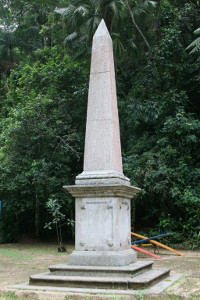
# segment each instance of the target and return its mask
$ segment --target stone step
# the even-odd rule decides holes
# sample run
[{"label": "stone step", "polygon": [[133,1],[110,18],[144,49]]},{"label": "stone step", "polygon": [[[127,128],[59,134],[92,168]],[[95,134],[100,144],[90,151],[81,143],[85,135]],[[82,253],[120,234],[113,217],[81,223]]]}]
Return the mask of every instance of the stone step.
[{"label": "stone step", "polygon": [[47,286],[60,287],[81,288],[116,289],[126,290],[129,289],[143,289],[147,288],[162,279],[168,276],[170,272],[170,269],[163,268],[161,269],[153,269],[139,275],[131,277],[95,277],[71,276],[51,275],[51,273],[44,273],[30,276],[29,284],[33,286]]},{"label": "stone step", "polygon": [[94,277],[132,277],[149,270],[152,269],[153,262],[151,261],[138,261],[135,263],[131,264],[127,266],[120,267],[96,266],[78,266],[70,265],[66,263],[54,265],[48,267],[50,271],[51,275],[77,276]]}]

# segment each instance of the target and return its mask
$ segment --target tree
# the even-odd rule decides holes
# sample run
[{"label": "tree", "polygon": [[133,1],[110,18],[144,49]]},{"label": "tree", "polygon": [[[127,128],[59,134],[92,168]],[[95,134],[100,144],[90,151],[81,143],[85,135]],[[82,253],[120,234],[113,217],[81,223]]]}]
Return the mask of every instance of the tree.
[{"label": "tree", "polygon": [[75,221],[74,220],[66,219],[66,216],[61,212],[62,206],[59,204],[58,199],[52,198],[51,198],[47,201],[46,206],[46,207],[48,211],[51,215],[53,220],[45,224],[44,228],[47,228],[51,230],[53,227],[54,226],[56,227],[56,231],[58,244],[58,251],[61,252],[66,252],[66,248],[63,246],[62,231],[62,227],[65,225],[71,225],[73,232],[74,230]]},{"label": "tree", "polygon": [[[132,88],[129,92],[126,110],[126,134],[129,138],[124,141],[125,152],[124,159],[125,171],[135,185],[142,187],[142,192],[136,197],[136,224],[140,224],[144,227],[152,227],[156,230],[175,231],[174,241],[180,241],[189,232],[193,246],[198,246],[197,238],[200,230],[198,219],[200,215],[199,204],[200,191],[199,178],[200,162],[199,151],[199,134],[200,124],[199,120],[200,112],[198,103],[199,93],[199,83],[196,79],[199,75],[199,69],[198,64],[193,57],[187,54],[185,50],[186,43],[185,36],[191,38],[195,22],[195,6],[186,4],[176,17],[173,13],[173,8],[170,16],[171,20],[166,27],[162,29],[162,39],[145,55],[143,63],[137,70],[137,74],[131,73]],[[193,20],[187,16],[193,11]]]},{"label": "tree", "polygon": [[[72,184],[75,176],[80,167],[77,162],[82,154],[80,150],[83,146],[85,122],[86,99],[87,86],[85,85],[87,73],[83,63],[74,62],[63,53],[62,49],[56,47],[51,49],[39,50],[35,53],[36,61],[31,65],[23,63],[10,73],[10,90],[8,94],[7,118],[1,123],[0,148],[0,161],[1,176],[0,193],[4,210],[2,233],[6,236],[8,235],[6,224],[10,220],[11,224],[15,219],[16,226],[12,231],[9,226],[10,234],[20,235],[21,230],[34,232],[37,236],[41,236],[47,214],[45,208],[47,200],[52,194],[65,205],[66,214],[71,220],[73,215],[73,206],[71,197],[61,188],[65,183]],[[82,125],[76,121],[77,115],[81,115],[83,121]],[[18,229],[18,234],[13,231]]]}]

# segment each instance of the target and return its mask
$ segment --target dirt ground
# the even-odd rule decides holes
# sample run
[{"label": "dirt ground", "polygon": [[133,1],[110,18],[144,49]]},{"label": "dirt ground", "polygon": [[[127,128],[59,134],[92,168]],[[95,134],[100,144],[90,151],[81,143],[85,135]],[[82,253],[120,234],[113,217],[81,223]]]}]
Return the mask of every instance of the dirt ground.
[{"label": "dirt ground", "polygon": [[[0,299],[12,299],[1,296],[10,291],[9,285],[26,282],[28,281],[30,275],[48,271],[48,266],[54,264],[67,262],[69,254],[73,251],[74,247],[73,245],[66,245],[67,253],[57,253],[57,246],[52,244],[36,243],[21,243],[17,244],[0,244]],[[180,299],[184,298],[193,299],[200,299],[200,251],[182,251],[185,255],[184,257],[178,256],[168,251],[160,250],[161,259],[153,259],[142,254],[138,254],[138,260],[154,260],[154,266],[171,268],[171,274],[183,274],[181,278],[165,291],[163,298],[160,296],[156,296],[157,299]],[[100,298],[90,296],[84,297],[84,296],[77,298],[77,296],[69,295],[67,296],[62,293],[53,293],[48,294],[35,292],[28,292],[27,297],[33,298],[48,299],[95,299]],[[101,299],[128,299],[123,297],[109,298],[105,297],[101,297]],[[20,291],[16,294],[22,295]],[[18,300],[24,298],[19,296]]]}]

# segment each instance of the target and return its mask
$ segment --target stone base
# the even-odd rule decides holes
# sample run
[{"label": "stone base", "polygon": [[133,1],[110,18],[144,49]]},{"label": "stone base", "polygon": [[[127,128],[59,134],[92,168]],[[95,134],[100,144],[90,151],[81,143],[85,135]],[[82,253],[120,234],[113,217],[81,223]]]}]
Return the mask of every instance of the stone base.
[{"label": "stone base", "polygon": [[137,261],[137,253],[130,249],[127,250],[121,251],[73,251],[73,252],[69,257],[69,265],[90,266],[124,266],[129,265]]},{"label": "stone base", "polygon": [[49,267],[50,272],[46,273],[38,274],[30,276],[29,286],[34,286],[67,287],[74,288],[83,288],[104,289],[125,290],[144,289],[148,288],[159,281],[169,276],[170,270],[165,268],[156,269],[152,268],[152,262],[138,262],[125,267],[106,267],[72,266],[65,264],[61,264]]},{"label": "stone base", "polygon": [[153,262],[151,261],[138,261],[135,263],[131,264],[127,266],[114,267],[106,266],[82,266],[76,265],[72,266],[67,263],[65,263],[54,265],[48,267],[51,275],[72,276],[93,277],[126,277],[126,278],[135,276],[139,274],[143,273],[152,269]]}]

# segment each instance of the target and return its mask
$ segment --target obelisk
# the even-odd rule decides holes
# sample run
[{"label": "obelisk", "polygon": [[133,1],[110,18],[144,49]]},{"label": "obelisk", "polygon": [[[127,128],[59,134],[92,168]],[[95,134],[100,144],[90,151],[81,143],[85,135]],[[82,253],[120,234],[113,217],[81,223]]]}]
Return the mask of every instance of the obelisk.
[{"label": "obelisk", "polygon": [[131,235],[130,237],[131,225],[130,214],[131,206],[130,199],[141,189],[130,186],[129,179],[123,175],[119,125],[116,90],[114,63],[112,41],[104,21],[102,20],[93,37],[92,53],[90,77],[87,116],[84,157],[84,165],[83,172],[76,177],[76,181],[74,186],[64,186],[76,198],[75,202],[76,212],[75,243],[75,251],[69,256],[69,265],[88,266],[123,266],[131,264],[137,260],[136,254],[131,248]]},{"label": "obelisk", "polygon": [[[75,239],[75,249],[69,257],[68,263],[49,266],[49,272],[30,276],[29,284],[33,286],[52,287],[63,287],[81,292],[99,293],[99,288],[104,293],[110,293],[111,288],[116,295],[121,290],[129,291],[145,289],[154,283],[169,275],[170,270],[165,268],[152,269],[152,261],[137,261],[136,253],[131,249],[130,222],[131,199],[140,189],[130,186],[129,179],[123,175],[118,116],[112,43],[109,33],[103,20],[102,20],[93,38],[92,57],[89,89],[87,119],[84,159],[84,170],[76,179],[75,186],[64,186],[75,198],[76,216]],[[175,280],[169,278],[165,281]]]}]

